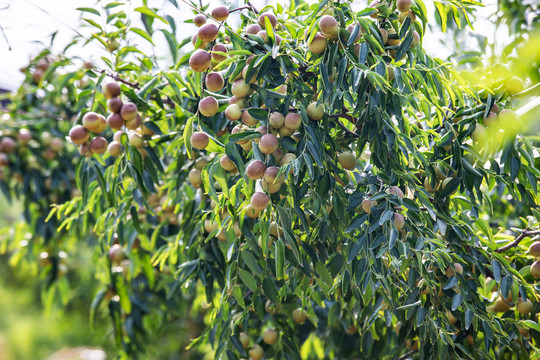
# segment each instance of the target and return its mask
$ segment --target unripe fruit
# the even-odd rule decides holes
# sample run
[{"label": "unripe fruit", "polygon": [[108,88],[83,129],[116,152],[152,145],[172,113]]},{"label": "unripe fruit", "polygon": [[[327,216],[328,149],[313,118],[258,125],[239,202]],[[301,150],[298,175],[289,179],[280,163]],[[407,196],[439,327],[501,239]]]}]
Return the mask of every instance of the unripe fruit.
[{"label": "unripe fruit", "polygon": [[276,330],[272,329],[267,329],[263,334],[263,342],[269,345],[273,345],[277,340],[278,338],[278,334]]},{"label": "unripe fruit", "polygon": [[242,332],[243,333],[240,333],[238,337],[241,343],[244,348],[248,348],[249,346],[250,339],[248,335],[246,333]]},{"label": "unripe fruit", "polygon": [[243,79],[239,79],[234,82],[231,86],[231,91],[233,95],[237,98],[243,98],[249,95],[251,89],[250,85],[245,83]]},{"label": "unripe fruit", "polygon": [[198,37],[204,42],[211,42],[215,40],[217,38],[219,31],[217,26],[213,24],[206,24],[202,26],[201,26],[198,31]]},{"label": "unripe fruit", "polygon": [[461,276],[463,273],[463,266],[459,263],[454,263],[453,266],[454,267],[450,266],[446,269],[445,274],[448,277],[454,276],[456,272],[460,274]]},{"label": "unripe fruit", "polygon": [[202,183],[202,178],[201,171],[197,169],[191,169],[189,173],[188,174],[188,179],[193,187],[198,188]]},{"label": "unripe fruit", "polygon": [[116,39],[107,39],[106,44],[107,42],[107,50],[110,52],[112,52],[116,50],[120,47],[120,44],[118,40]]},{"label": "unripe fruit", "polygon": [[486,130],[484,126],[480,124],[477,124],[471,136],[472,140],[476,142],[481,142],[485,141],[486,137]]},{"label": "unripe fruit", "polygon": [[[360,28],[356,37],[354,41],[355,42],[359,42],[362,36],[362,28],[360,25]],[[350,25],[348,26],[347,27],[347,31],[348,31],[351,36],[353,32],[355,27],[354,25]]]},{"label": "unripe fruit", "polygon": [[492,127],[496,125],[498,122],[498,117],[496,113],[492,112],[490,112],[486,118],[484,120],[484,125],[488,127]]},{"label": "unripe fruit", "polygon": [[513,110],[509,109],[504,109],[499,112],[499,119],[501,123],[505,126],[517,126],[519,123],[519,118],[515,112]]},{"label": "unripe fruit", "polygon": [[237,170],[237,168],[234,162],[226,155],[224,155],[220,160],[220,164],[224,170],[231,172],[236,172]]},{"label": "unripe fruit", "polygon": [[402,199],[404,198],[404,194],[402,190],[398,187],[396,186],[392,186],[388,189],[388,193],[391,194],[393,194],[401,198]]},{"label": "unripe fruit", "polygon": [[262,182],[262,186],[264,190],[271,194],[279,192],[281,188],[282,184],[283,183],[269,183],[264,180]]},{"label": "unripe fruit", "polygon": [[294,129],[290,129],[284,126],[280,128],[278,132],[281,138],[289,136],[289,137],[293,135],[296,130]]},{"label": "unripe fruit", "polygon": [[212,16],[215,20],[220,21],[224,21],[228,18],[229,14],[229,11],[227,7],[223,6],[219,6],[219,7],[214,8],[211,13]]},{"label": "unripe fruit", "polygon": [[94,153],[100,154],[104,153],[107,149],[108,145],[108,141],[104,138],[100,136],[93,138],[90,142],[90,150]]},{"label": "unripe fruit", "polygon": [[320,33],[316,33],[312,41],[308,44],[308,48],[310,52],[317,55],[322,53],[326,50],[327,46],[327,39]]},{"label": "unripe fruit", "polygon": [[209,52],[199,49],[193,52],[189,60],[189,64],[192,70],[196,72],[204,72],[210,67],[212,58]]},{"label": "unripe fruit", "polygon": [[308,105],[307,109],[307,113],[309,117],[313,120],[321,120],[324,115],[324,107],[322,104],[318,104],[315,102],[313,102]]},{"label": "unripe fruit", "polygon": [[247,27],[245,31],[247,33],[245,34],[250,34],[255,35],[262,30],[261,26],[257,24],[252,24]]},{"label": "unripe fruit", "polygon": [[107,119],[107,124],[113,129],[117,129],[117,130],[121,129],[124,124],[124,120],[119,113],[112,113],[114,114],[110,114]]},{"label": "unripe fruit", "polygon": [[205,15],[201,14],[197,14],[193,19],[193,23],[198,27],[200,27],[205,24],[207,19]]},{"label": "unripe fruit", "polygon": [[109,99],[120,96],[121,88],[119,84],[115,82],[107,82],[109,83],[105,83],[102,87],[102,91],[103,95],[106,99]]},{"label": "unripe fruit", "polygon": [[244,108],[245,104],[245,100],[242,98],[237,98],[236,96],[232,96],[229,100],[229,103],[230,105],[235,104],[239,106],[240,108]]},{"label": "unripe fruit", "polygon": [[529,329],[527,328],[525,328],[521,326],[517,325],[518,330],[521,335],[521,336],[526,337],[527,337],[531,334],[529,334]]},{"label": "unripe fruit", "polygon": [[112,245],[108,252],[108,256],[111,262],[115,264],[119,264],[120,262],[126,258],[125,250],[124,250],[122,246],[118,244],[113,244],[115,245]]},{"label": "unripe fruit", "polygon": [[136,117],[133,119],[125,122],[125,126],[130,130],[134,130],[138,129],[141,125],[142,123],[142,119],[140,115],[140,114],[137,113]]},{"label": "unripe fruit", "polygon": [[431,185],[430,181],[428,177],[426,177],[424,181],[424,186],[427,191],[431,193],[435,192],[436,188],[437,190],[438,181],[435,182],[435,186],[433,188]]},{"label": "unripe fruit", "polygon": [[100,119],[98,114],[94,112],[88,112],[83,116],[82,123],[84,127],[90,131],[94,132],[98,132],[96,131],[100,126]]},{"label": "unripe fruit", "polygon": [[364,199],[361,204],[362,208],[365,213],[370,214],[372,213],[372,207],[377,206],[377,202],[376,201],[372,201],[368,199]]},{"label": "unripe fruit", "polygon": [[129,143],[133,146],[140,149],[141,148],[143,147],[144,141],[142,135],[137,132],[131,130],[128,136]]},{"label": "unripe fruit", "polygon": [[[296,155],[292,153],[288,153],[284,155],[283,155],[279,162],[277,163],[281,166],[286,165],[290,163],[294,160],[296,159]],[[292,172],[292,167],[291,170]]]},{"label": "unripe fruit", "polygon": [[299,324],[303,324],[307,319],[307,314],[302,308],[298,308],[293,310],[292,315],[293,321]]},{"label": "unripe fruit", "polygon": [[420,35],[417,33],[419,32],[413,31],[413,46],[417,46],[421,41]]},{"label": "unripe fruit", "polygon": [[517,304],[517,309],[519,313],[523,315],[527,315],[532,311],[533,307],[533,303],[529,300],[528,299],[525,301],[519,300]]},{"label": "unripe fruit", "polygon": [[339,27],[338,23],[334,17],[329,15],[323,15],[319,21],[319,28],[323,35],[327,38],[334,39],[338,37],[339,31]]},{"label": "unripe fruit", "polygon": [[398,213],[395,213],[394,216],[394,222],[393,220],[394,225],[398,231],[401,231],[405,223],[405,219],[404,216]]},{"label": "unripe fruit", "polygon": [[356,166],[357,160],[353,153],[349,151],[344,151],[338,155],[338,162],[342,165],[344,169],[349,170],[354,170]]},{"label": "unripe fruit", "polygon": [[265,13],[261,15],[260,14],[258,21],[258,22],[262,29],[265,29],[265,22],[264,18],[268,18],[273,28],[276,28],[277,24],[277,19],[275,15],[271,13]]},{"label": "unripe fruit", "polygon": [[121,143],[121,138],[123,134],[124,136],[125,132],[121,130],[116,132],[115,132],[113,136],[113,140]]},{"label": "unripe fruit", "polygon": [[269,121],[270,126],[275,129],[279,129],[282,127],[283,127],[285,119],[283,115],[281,113],[277,112],[273,112],[270,116]]},{"label": "unripe fruit", "polygon": [[264,173],[264,180],[269,184],[280,184],[284,182],[285,180],[285,174],[281,174],[279,178],[277,178],[280,168],[275,166],[271,166],[266,169]]},{"label": "unripe fruit", "polygon": [[453,326],[458,320],[448,309],[446,312],[446,315],[449,321]]},{"label": "unripe fruit", "polygon": [[[445,178],[441,184],[441,190],[444,189],[453,178],[451,177],[447,177],[446,180]],[[453,192],[448,195],[452,195],[455,194],[458,190],[458,188],[456,188]]]},{"label": "unripe fruit", "polygon": [[533,242],[530,246],[528,251],[530,255],[536,258],[540,257],[540,241]]},{"label": "unripe fruit", "polygon": [[0,143],[0,147],[4,153],[11,153],[15,151],[17,144],[15,140],[10,137],[3,137]]},{"label": "unripe fruit", "polygon": [[[380,1],[376,0],[370,3],[368,7],[376,9],[377,6],[380,5]],[[376,12],[369,16],[376,19],[378,17],[379,13],[378,9]]]},{"label": "unripe fruit", "polygon": [[265,134],[260,138],[259,143],[259,148],[263,154],[271,154],[278,149],[279,143],[277,137],[271,134]]},{"label": "unripe fruit", "polygon": [[110,142],[107,149],[110,155],[114,157],[119,156],[122,152],[122,147],[121,143],[116,141],[112,141],[111,144]]},{"label": "unripe fruit", "polygon": [[535,279],[539,279],[540,277],[540,261],[536,261],[531,265],[530,269],[530,273]]},{"label": "unripe fruit", "polygon": [[107,121],[105,117],[103,115],[99,114],[98,117],[99,118],[98,125],[95,130],[94,132],[99,133],[100,133],[104,132],[107,128]]},{"label": "unripe fruit", "polygon": [[388,40],[388,33],[385,29],[381,28],[379,28],[379,32],[380,32],[383,43],[384,44],[386,44]]},{"label": "unripe fruit", "polygon": [[272,153],[272,154],[274,158],[276,163],[279,163],[283,157],[284,155],[282,150],[278,149],[277,150]]},{"label": "unripe fruit", "polygon": [[123,104],[122,100],[118,97],[112,97],[114,98],[110,98],[107,102],[107,108],[110,112],[115,113],[119,113],[121,110]]},{"label": "unripe fruit", "polygon": [[265,164],[260,160],[253,160],[246,168],[246,174],[251,180],[255,180],[259,179],[263,177],[267,168]]},{"label": "unripe fruit", "polygon": [[64,147],[64,143],[63,140],[57,137],[56,137],[52,139],[50,145],[51,149],[56,152],[60,152],[63,148]]},{"label": "unripe fruit", "polygon": [[267,207],[270,202],[270,197],[264,193],[260,192],[256,192],[252,195],[250,203],[253,210],[258,211],[262,211]]},{"label": "unripe fruit", "polygon": [[284,127],[285,127],[291,130],[298,130],[302,124],[302,120],[300,115],[296,113],[289,113],[285,116],[284,121]]},{"label": "unripe fruit", "polygon": [[[212,51],[217,51],[225,53],[229,51],[228,50],[224,45],[220,44],[217,44],[212,47]],[[224,55],[213,53],[212,55],[212,59],[217,62],[219,62],[223,61],[227,59],[227,57],[228,56]]]},{"label": "unripe fruit", "polygon": [[255,211],[251,206],[251,204],[248,204],[245,209],[246,211],[246,216],[248,216],[250,218],[254,219],[259,217],[260,213],[259,211]]},{"label": "unripe fruit", "polygon": [[[76,125],[70,130],[69,135],[72,142],[76,145],[80,145],[84,143],[89,139],[90,135],[89,131],[84,127],[81,125]],[[4,143],[3,145],[5,137],[3,140],[2,138],[2,147],[5,152]]]},{"label": "unripe fruit", "polygon": [[505,312],[509,310],[511,308],[510,307],[502,298],[498,297],[492,306],[488,307],[488,310],[498,312]]},{"label": "unripe fruit", "polygon": [[205,79],[205,84],[207,89],[212,92],[216,92],[221,90],[223,88],[224,84],[224,80],[221,74],[220,74],[216,72],[212,72],[208,74],[207,75]]},{"label": "unripe fruit", "polygon": [[264,354],[264,350],[258,345],[254,345],[249,351],[249,353],[250,359],[255,360],[260,360],[263,358]]},{"label": "unripe fruit", "polygon": [[242,114],[241,119],[244,124],[251,127],[256,126],[259,122],[259,121],[251,116],[247,110],[246,110],[242,112]]},{"label": "unripe fruit", "polygon": [[194,148],[201,150],[203,150],[208,146],[209,142],[209,138],[207,134],[203,132],[194,132],[191,137],[191,143]]},{"label": "unripe fruit", "polygon": [[225,110],[225,114],[228,119],[232,121],[234,121],[239,120],[242,116],[242,112],[240,107],[236,104],[230,104]]},{"label": "unripe fruit", "polygon": [[412,5],[412,0],[397,0],[396,3],[396,7],[398,11],[403,12],[408,12]]},{"label": "unripe fruit", "polygon": [[[257,36],[261,37],[266,44],[270,44],[270,41],[267,34],[266,30],[262,30],[257,33]],[[278,46],[279,46],[282,40],[281,36],[277,34],[274,34],[274,43]]]},{"label": "unripe fruit", "polygon": [[133,120],[137,117],[138,113],[138,109],[136,105],[135,104],[130,102],[125,102],[127,103],[123,103],[120,114],[123,119],[127,122]]},{"label": "unripe fruit", "polygon": [[521,92],[524,88],[524,84],[522,80],[518,77],[514,76],[506,81],[505,84],[506,90],[511,94],[515,94]]},{"label": "unripe fruit", "polygon": [[23,128],[21,129],[20,129],[17,135],[19,142],[23,144],[28,144],[32,138],[32,134],[31,133],[28,129]]},{"label": "unripe fruit", "polygon": [[210,96],[209,96],[200,100],[198,107],[200,113],[205,116],[207,117],[211,117],[215,115],[218,111],[219,109],[219,105],[217,101],[214,97]]},{"label": "unripe fruit", "polygon": [[149,125],[153,122],[150,121],[146,121],[140,125],[142,134],[145,135],[151,136],[155,134],[153,130],[147,125]]},{"label": "unripe fruit", "polygon": [[409,18],[410,16],[411,22],[412,25],[416,20],[416,14],[412,11],[414,10],[410,10],[406,12],[400,12],[398,16],[398,20],[401,25],[404,22],[408,16]]},{"label": "unripe fruit", "polygon": [[199,38],[197,34],[194,34],[191,39],[191,43],[192,43],[195,49],[205,49],[208,44],[208,43],[203,41],[200,39]]}]

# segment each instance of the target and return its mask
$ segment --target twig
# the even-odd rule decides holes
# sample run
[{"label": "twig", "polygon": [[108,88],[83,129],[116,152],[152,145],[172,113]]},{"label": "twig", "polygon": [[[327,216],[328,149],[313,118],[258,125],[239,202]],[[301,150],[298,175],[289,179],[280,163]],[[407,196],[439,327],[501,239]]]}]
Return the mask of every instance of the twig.
[{"label": "twig", "polygon": [[140,87],[138,83],[132,83],[124,79],[120,78],[117,74],[113,74],[109,73],[105,70],[101,70],[102,75],[104,73],[108,76],[112,78],[117,81],[127,85],[135,89],[140,89]]},{"label": "twig", "polygon": [[348,129],[345,125],[338,120],[340,119],[336,119],[336,123],[348,134],[354,136],[355,138],[359,138],[360,136],[360,135]]},{"label": "twig", "polygon": [[525,238],[527,237],[536,235],[540,235],[540,230],[529,230],[527,227],[520,235],[516,237],[514,241],[506,245],[495,250],[495,252],[500,253],[505,251],[511,248],[518,246],[521,241]]},{"label": "twig", "polygon": [[410,356],[411,355],[419,351],[417,350],[410,350],[410,351],[399,357],[398,360],[404,360]]},{"label": "twig", "polygon": [[352,123],[352,124],[356,125],[357,119],[354,117],[350,115],[345,113],[340,113],[342,114],[337,114],[329,115],[330,118],[342,118],[346,119]]},{"label": "twig", "polygon": [[253,5],[249,0],[247,3],[252,10],[255,14],[259,14],[259,12]]}]

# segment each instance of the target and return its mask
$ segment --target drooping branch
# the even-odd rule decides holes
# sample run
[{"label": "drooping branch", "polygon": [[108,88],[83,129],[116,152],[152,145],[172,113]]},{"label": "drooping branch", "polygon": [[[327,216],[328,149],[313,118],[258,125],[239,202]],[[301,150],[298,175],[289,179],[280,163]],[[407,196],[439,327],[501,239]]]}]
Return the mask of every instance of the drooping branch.
[{"label": "drooping branch", "polygon": [[133,83],[123,79],[116,74],[112,74],[108,72],[105,70],[101,70],[102,75],[104,73],[108,76],[112,78],[116,81],[120,82],[133,88],[138,90],[140,87],[138,83]]},{"label": "drooping branch", "polygon": [[540,235],[540,230],[531,230],[527,227],[521,234],[516,237],[514,241],[506,245],[495,250],[495,252],[500,253],[515,247],[517,247],[522,240],[527,237],[538,235]]},{"label": "drooping branch", "polygon": [[348,134],[354,136],[355,138],[359,138],[360,136],[360,135],[348,129],[344,124],[339,121],[339,119],[335,119],[336,123]]}]

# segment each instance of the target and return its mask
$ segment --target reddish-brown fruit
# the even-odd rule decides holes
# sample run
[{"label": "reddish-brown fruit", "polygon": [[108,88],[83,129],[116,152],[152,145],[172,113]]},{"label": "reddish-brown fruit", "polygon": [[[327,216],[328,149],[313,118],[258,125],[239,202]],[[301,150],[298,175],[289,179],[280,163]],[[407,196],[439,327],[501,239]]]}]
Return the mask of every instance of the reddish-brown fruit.
[{"label": "reddish-brown fruit", "polygon": [[285,120],[284,116],[280,113],[278,112],[274,112],[270,115],[269,122],[270,126],[275,129],[279,129],[284,126]]},{"label": "reddish-brown fruit", "polygon": [[205,49],[208,44],[208,43],[201,40],[199,38],[197,34],[194,34],[191,39],[191,43],[192,43],[195,49]]},{"label": "reddish-brown fruit", "polygon": [[214,8],[211,13],[212,16],[215,20],[220,21],[224,21],[228,18],[229,14],[229,11],[227,7],[223,6],[219,6],[219,7]]},{"label": "reddish-brown fruit", "polygon": [[189,173],[188,174],[188,179],[192,185],[193,186],[197,188],[202,184],[202,174],[200,170],[196,169],[191,169]]},{"label": "reddish-brown fruit", "polygon": [[252,195],[250,203],[252,208],[256,211],[262,211],[267,207],[270,202],[270,197],[264,193],[262,192],[256,192]]},{"label": "reddish-brown fruit", "polygon": [[111,262],[115,264],[118,264],[127,257],[125,251],[122,246],[118,244],[113,244],[115,245],[112,245],[108,252],[108,255]]},{"label": "reddish-brown fruit", "polygon": [[110,98],[107,102],[107,108],[110,112],[115,113],[119,113],[121,110],[123,103],[120,97],[112,97],[114,98]]},{"label": "reddish-brown fruit", "polygon": [[207,19],[207,18],[205,15],[201,14],[197,14],[193,19],[193,23],[198,27],[200,27],[206,23]]},{"label": "reddish-brown fruit", "polygon": [[336,19],[332,16],[328,15],[325,15],[320,18],[319,23],[319,28],[322,34],[327,38],[334,39],[338,37],[339,33],[339,25]]},{"label": "reddish-brown fruit", "polygon": [[84,156],[89,154],[90,152],[90,148],[88,144],[89,143],[84,143],[80,145],[79,150],[80,155]]},{"label": "reddish-brown fruit", "polygon": [[240,119],[242,115],[242,112],[240,107],[236,104],[230,104],[225,110],[225,114],[228,119],[232,121],[235,121]]},{"label": "reddish-brown fruit", "polygon": [[244,124],[251,127],[256,126],[259,122],[259,121],[251,116],[247,110],[246,110],[242,112],[242,114],[241,119]]},{"label": "reddish-brown fruit", "polygon": [[394,225],[399,232],[403,227],[405,223],[405,219],[404,216],[398,213],[395,213],[394,216]]},{"label": "reddish-brown fruit", "polygon": [[257,24],[253,24],[249,26],[245,29],[246,34],[250,34],[255,35],[260,31],[262,30],[261,26]]},{"label": "reddish-brown fruit", "polygon": [[420,35],[417,33],[419,32],[413,31],[413,46],[417,46],[420,42],[421,40]]},{"label": "reddish-brown fruit", "polygon": [[[84,143],[89,139],[90,135],[89,131],[86,128],[81,125],[76,125],[70,130],[69,135],[72,142],[76,145],[80,145]],[[3,141],[5,140],[2,140],[2,147],[4,150]]]},{"label": "reddish-brown fruit", "polygon": [[[224,53],[228,53],[228,49],[223,45],[221,44],[217,44],[212,47],[212,51],[216,51]],[[227,59],[227,57],[228,56],[224,55],[213,53],[212,56],[213,60],[217,62],[219,62],[223,61]]]},{"label": "reddish-brown fruit", "polygon": [[119,156],[122,152],[122,144],[117,141],[114,141],[110,142],[107,148],[108,151],[110,155],[114,157]]},{"label": "reddish-brown fruit", "polygon": [[261,15],[260,14],[258,21],[262,29],[265,29],[265,18],[268,18],[273,28],[276,28],[277,24],[277,19],[275,15],[271,13],[265,13]]},{"label": "reddish-brown fruit", "polygon": [[259,148],[263,154],[271,154],[278,149],[279,145],[279,141],[278,141],[277,137],[271,134],[265,134],[260,138],[259,143]]},{"label": "reddish-brown fruit", "polygon": [[377,202],[368,199],[364,199],[361,204],[362,208],[365,213],[370,214],[372,213],[372,207],[377,206]]},{"label": "reddish-brown fruit", "polygon": [[117,129],[117,130],[121,129],[124,124],[124,120],[119,113],[112,113],[114,114],[110,114],[107,119],[107,124],[113,129]]},{"label": "reddish-brown fruit", "polygon": [[398,187],[396,186],[392,186],[388,189],[388,193],[393,194],[401,198],[402,199],[404,198],[404,194],[402,190]]},{"label": "reddish-brown fruit", "polygon": [[198,35],[199,38],[204,42],[211,42],[215,40],[217,38],[219,31],[217,26],[213,24],[205,24],[199,28]]},{"label": "reddish-brown fruit", "polygon": [[224,84],[224,80],[221,74],[220,74],[216,72],[210,72],[212,73],[208,73],[205,79],[205,84],[207,89],[212,92],[216,92],[221,90],[223,88]]},{"label": "reddish-brown fruit", "polygon": [[0,143],[0,147],[4,153],[11,153],[14,151],[15,151],[17,144],[15,140],[10,137],[3,137]]},{"label": "reddish-brown fruit", "polygon": [[124,103],[123,103],[120,114],[123,119],[127,122],[128,122],[136,118],[138,114],[138,109],[137,107],[134,103],[128,102]]},{"label": "reddish-brown fruit", "polygon": [[105,83],[102,87],[102,92],[104,96],[106,99],[110,99],[114,97],[118,97],[120,95],[121,89],[120,85],[118,83],[114,82],[107,82],[109,83]]},{"label": "reddish-brown fruit", "polygon": [[31,133],[28,129],[23,128],[21,129],[20,129],[17,135],[17,137],[20,143],[23,144],[28,144],[32,138],[32,134]]},{"label": "reddish-brown fruit", "polygon": [[540,257],[540,241],[536,241],[530,245],[529,250],[528,250],[530,255],[536,258]]},{"label": "reddish-brown fruit", "polygon": [[94,132],[98,132],[96,131],[100,126],[100,119],[98,114],[94,112],[88,112],[83,116],[82,123],[84,127],[90,131]]},{"label": "reddish-brown fruit", "polygon": [[412,5],[412,0],[396,0],[396,7],[398,11],[403,12],[408,12],[410,9]]},{"label": "reddish-brown fruit", "polygon": [[210,96],[209,96],[200,100],[198,107],[199,110],[201,114],[207,117],[209,117],[213,116],[217,113],[219,109],[219,105],[217,101],[214,97]]},{"label": "reddish-brown fruit", "polygon": [[100,133],[104,132],[107,128],[107,120],[103,115],[99,114],[98,117],[99,119],[98,124],[94,131],[96,133]]},{"label": "reddish-brown fruit", "polygon": [[246,176],[252,180],[256,180],[259,179],[263,177],[267,168],[266,164],[260,160],[253,160],[246,168]]},{"label": "reddish-brown fruit", "polygon": [[[376,7],[380,5],[380,1],[376,0],[370,3],[368,7],[376,9]],[[379,14],[379,13],[378,9],[376,12],[370,15],[370,17],[375,18],[377,18]]]},{"label": "reddish-brown fruit", "polygon": [[284,127],[285,127],[291,130],[298,130],[300,127],[302,123],[301,117],[299,114],[295,113],[289,113],[285,116],[284,121]]},{"label": "reddish-brown fruit", "polygon": [[194,51],[190,57],[189,62],[189,64],[192,70],[196,72],[203,72],[207,70],[210,66],[212,58],[210,54],[207,51],[199,49]]},{"label": "reddish-brown fruit", "polygon": [[142,123],[142,119],[140,115],[138,113],[137,115],[133,120],[127,121],[126,121],[125,125],[127,129],[131,130],[135,130],[140,127]]},{"label": "reddish-brown fruit", "polygon": [[[229,100],[229,103],[230,105],[235,104],[239,106],[240,108],[244,108],[245,106],[245,100],[242,98],[237,98],[236,96],[232,96]],[[241,117],[241,114],[240,115]]]},{"label": "reddish-brown fruit", "polygon": [[90,150],[94,153],[100,154],[104,153],[107,149],[108,145],[108,141],[103,137],[99,136],[94,138],[90,141]]},{"label": "reddish-brown fruit", "polygon": [[237,168],[234,162],[226,155],[224,155],[220,160],[220,164],[224,170],[231,172],[236,172],[237,170]]},{"label": "reddish-brown fruit", "polygon": [[9,164],[9,160],[8,155],[2,152],[0,152],[0,165],[5,166]]},{"label": "reddish-brown fruit", "polygon": [[539,279],[540,277],[540,261],[536,261],[531,265],[530,269],[530,273],[535,279]]},{"label": "reddish-brown fruit", "polygon": [[203,150],[208,146],[209,142],[209,138],[207,134],[203,132],[194,132],[191,137],[191,143],[194,148],[201,150]]}]

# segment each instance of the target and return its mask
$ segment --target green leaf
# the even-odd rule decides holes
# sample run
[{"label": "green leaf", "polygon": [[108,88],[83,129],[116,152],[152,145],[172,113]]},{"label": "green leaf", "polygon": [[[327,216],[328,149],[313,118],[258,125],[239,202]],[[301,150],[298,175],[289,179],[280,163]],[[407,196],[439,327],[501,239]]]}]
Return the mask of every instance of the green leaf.
[{"label": "green leaf", "polygon": [[191,160],[192,156],[191,157],[192,152],[191,137],[193,133],[193,123],[196,119],[196,115],[188,119],[185,126],[184,130],[183,135],[184,142],[188,156]]},{"label": "green leaf", "polygon": [[248,272],[242,269],[239,269],[238,274],[241,280],[251,291],[255,292],[257,289],[257,283],[253,276]]},{"label": "green leaf", "polygon": [[434,5],[436,6],[437,10],[438,13],[441,19],[441,28],[442,32],[445,32],[446,31],[447,23],[447,13],[444,5],[441,3],[437,1],[434,1]]},{"label": "green leaf", "polygon": [[155,46],[155,45],[150,34],[149,34],[144,30],[139,28],[133,27],[132,26],[129,30],[139,35],[148,41],[153,45]]},{"label": "green leaf", "polygon": [[139,13],[144,14],[153,18],[156,18],[160,20],[164,23],[168,25],[169,25],[169,22],[164,18],[160,16],[153,10],[146,6],[140,6],[142,7],[135,8],[134,11],[141,12]]},{"label": "green leaf", "polygon": [[75,9],[82,12],[88,12],[94,14],[98,16],[101,16],[100,12],[93,8],[81,7],[79,7]]},{"label": "green leaf", "polygon": [[274,283],[269,277],[263,279],[263,283],[262,286],[264,291],[266,295],[273,303],[277,303],[278,302],[277,293],[277,289]]},{"label": "green leaf", "polygon": [[285,247],[284,243],[282,239],[278,239],[276,243],[275,250],[275,256],[276,277],[279,281],[283,278],[283,274],[285,257]]}]

